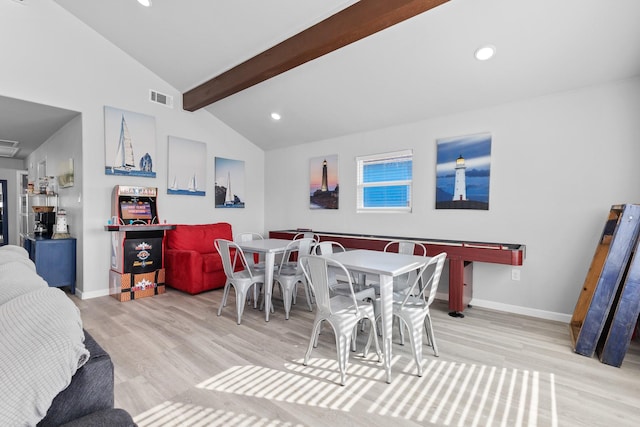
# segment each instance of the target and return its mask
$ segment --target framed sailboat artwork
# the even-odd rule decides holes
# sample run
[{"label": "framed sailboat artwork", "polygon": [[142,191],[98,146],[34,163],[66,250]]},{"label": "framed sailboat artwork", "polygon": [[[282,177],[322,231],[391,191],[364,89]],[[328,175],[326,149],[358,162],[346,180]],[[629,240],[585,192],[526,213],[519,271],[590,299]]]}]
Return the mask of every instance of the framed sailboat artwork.
[{"label": "framed sailboat artwork", "polygon": [[156,174],[154,167],[156,148],[155,117],[111,107],[106,105],[104,109],[105,123],[105,175],[122,175],[155,178]]},{"label": "framed sailboat artwork", "polygon": [[167,194],[198,196],[206,196],[206,143],[181,138],[173,136],[168,136],[168,157]]},{"label": "framed sailboat artwork", "polygon": [[215,208],[245,208],[245,178],[244,161],[215,157]]}]

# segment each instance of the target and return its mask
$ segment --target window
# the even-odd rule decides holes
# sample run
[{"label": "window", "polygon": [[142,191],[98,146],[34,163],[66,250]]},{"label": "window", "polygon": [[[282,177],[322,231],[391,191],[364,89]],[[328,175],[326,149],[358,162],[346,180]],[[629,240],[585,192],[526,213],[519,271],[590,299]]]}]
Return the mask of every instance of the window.
[{"label": "window", "polygon": [[357,157],[357,212],[379,211],[400,212],[411,212],[412,172],[412,150],[405,150],[396,152]]}]

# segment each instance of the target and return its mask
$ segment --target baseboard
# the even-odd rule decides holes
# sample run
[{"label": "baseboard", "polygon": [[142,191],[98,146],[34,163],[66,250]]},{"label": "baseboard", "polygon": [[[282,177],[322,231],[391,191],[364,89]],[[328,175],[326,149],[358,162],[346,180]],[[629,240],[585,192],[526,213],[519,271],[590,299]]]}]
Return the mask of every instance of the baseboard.
[{"label": "baseboard", "polygon": [[473,306],[491,309],[511,313],[523,315],[566,323],[570,323],[571,316],[567,314],[547,311],[525,307],[506,304],[483,300],[473,299],[471,305]]},{"label": "baseboard", "polygon": [[[471,306],[485,308],[510,313],[529,316],[549,320],[557,321],[569,324],[572,316],[568,314],[553,312],[526,307],[500,303],[492,301],[477,299],[473,298],[471,302]],[[437,298],[447,301],[448,299],[448,294],[437,294]]]},{"label": "baseboard", "polygon": [[95,298],[109,295],[109,289],[106,289],[88,292],[84,292],[80,290],[76,289],[76,296],[80,299],[82,300]]}]

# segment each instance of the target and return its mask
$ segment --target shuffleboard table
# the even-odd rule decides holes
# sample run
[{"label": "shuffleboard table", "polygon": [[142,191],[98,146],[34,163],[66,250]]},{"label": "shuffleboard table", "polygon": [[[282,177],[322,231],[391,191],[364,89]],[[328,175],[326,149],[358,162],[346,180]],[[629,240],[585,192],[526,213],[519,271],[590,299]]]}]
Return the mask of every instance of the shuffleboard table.
[{"label": "shuffleboard table", "polygon": [[456,317],[464,317],[463,311],[469,304],[472,298],[472,268],[473,262],[480,262],[519,266],[523,265],[526,252],[526,246],[522,244],[446,240],[415,237],[407,237],[355,234],[315,231],[307,229],[298,229],[294,230],[269,231],[269,238],[293,239],[296,234],[303,232],[311,232],[319,236],[320,240],[336,241],[342,244],[345,248],[354,249],[384,250],[385,245],[390,241],[401,239],[410,240],[422,243],[427,249],[427,256],[433,256],[446,251],[449,262],[449,315]]}]

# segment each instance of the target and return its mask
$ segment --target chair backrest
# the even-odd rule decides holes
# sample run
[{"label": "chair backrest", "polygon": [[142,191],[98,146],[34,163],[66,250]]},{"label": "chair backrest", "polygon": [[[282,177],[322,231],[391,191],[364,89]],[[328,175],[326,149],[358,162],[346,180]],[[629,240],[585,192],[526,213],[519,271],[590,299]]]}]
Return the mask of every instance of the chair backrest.
[{"label": "chair backrest", "polygon": [[254,232],[242,232],[244,233],[239,233],[235,236],[234,241],[237,242],[245,242],[255,240],[263,240],[264,238],[261,234]]},{"label": "chair backrest", "polygon": [[312,255],[300,256],[298,263],[304,274],[307,281],[313,290],[315,296],[317,309],[321,315],[329,315],[333,313],[331,305],[331,299],[329,279],[329,266],[333,269],[341,270],[345,277],[347,278],[353,304],[353,310],[354,314],[359,315],[359,310],[350,275],[347,269],[339,262],[323,256]]},{"label": "chair backrest", "polygon": [[426,248],[424,245],[418,242],[410,240],[394,240],[387,243],[384,248],[384,252],[395,252],[403,254],[426,256],[427,253]]},{"label": "chair backrest", "polygon": [[309,237],[305,237],[300,239],[294,240],[298,242],[299,242],[298,253],[299,256],[307,255],[311,254],[311,252],[317,242],[318,241],[314,239]]},{"label": "chair backrest", "polygon": [[[312,239],[302,238],[297,240],[293,240],[287,244],[286,248],[281,257],[279,265],[277,271],[279,272],[284,271],[285,266],[288,266],[291,262],[296,262],[296,272],[302,273],[296,260],[296,259],[304,255],[308,255],[311,249]],[[290,267],[286,270],[288,270],[292,267]]]},{"label": "chair backrest", "polygon": [[415,297],[422,298],[425,303],[425,308],[429,306],[433,301],[435,297],[446,258],[447,254],[443,252],[431,258],[419,271],[410,289],[405,296],[401,306],[404,306],[411,297]]},{"label": "chair backrest", "polygon": [[[411,255],[426,256],[426,248],[423,244],[410,240],[398,239],[400,240],[394,240],[387,243],[384,248],[384,252],[394,252]],[[405,288],[414,282],[419,276],[414,274],[414,271],[401,276],[396,279],[398,288]]]},{"label": "chair backrest", "polygon": [[[251,269],[249,268],[243,251],[237,244],[229,240],[221,239],[216,239],[213,244],[221,257],[225,274],[228,278],[234,278],[237,271],[247,270],[250,277],[252,277]],[[243,267],[238,269],[238,259]]]},{"label": "chair backrest", "polygon": [[317,242],[320,242],[320,237],[319,235],[312,232],[302,232],[295,235],[294,234],[293,240],[296,240],[304,238],[310,238]]},{"label": "chair backrest", "polygon": [[336,252],[345,252],[346,250],[343,245],[338,242],[334,241],[323,241],[316,244],[314,250],[316,255],[329,255]]},{"label": "chair backrest", "polygon": [[425,246],[418,242],[410,240],[394,240],[387,243],[384,248],[384,252],[395,252],[403,254],[426,256],[427,251]]}]

